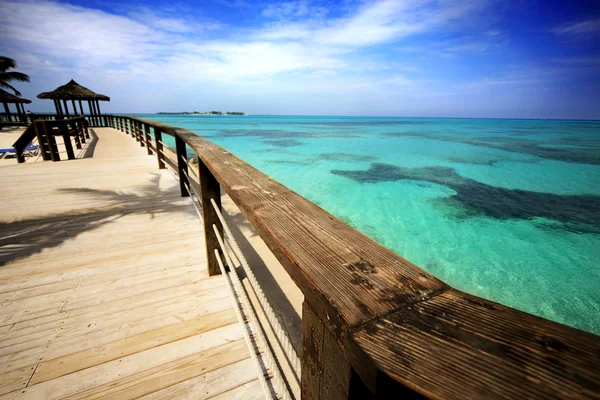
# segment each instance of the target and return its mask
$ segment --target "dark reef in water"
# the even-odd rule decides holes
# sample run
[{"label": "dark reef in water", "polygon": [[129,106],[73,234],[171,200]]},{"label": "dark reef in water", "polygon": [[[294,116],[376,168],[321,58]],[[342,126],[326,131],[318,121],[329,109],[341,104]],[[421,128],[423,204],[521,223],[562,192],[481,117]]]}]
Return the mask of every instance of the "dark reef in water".
[{"label": "dark reef in water", "polygon": [[334,153],[323,153],[319,156],[323,159],[341,161],[354,162],[358,162],[375,161],[378,157],[374,156],[355,154],[349,153],[338,152]]},{"label": "dark reef in water", "polygon": [[263,142],[274,146],[283,147],[293,147],[303,145],[303,143],[296,140],[290,139],[286,139],[288,140],[264,140]]},{"label": "dark reef in water", "polygon": [[446,186],[454,190],[456,194],[450,197],[447,201],[458,202],[469,214],[478,215],[484,215],[498,219],[529,219],[538,217],[551,219],[569,224],[571,230],[576,225],[586,225],[580,230],[588,232],[600,232],[600,196],[590,195],[565,195],[542,193],[517,189],[510,189],[492,186],[461,176],[453,168],[441,167],[405,168],[387,164],[373,163],[368,170],[331,170],[333,174],[344,176],[361,183],[373,183],[404,180],[424,181]]},{"label": "dark reef in water", "polygon": [[279,130],[257,129],[223,129],[219,131],[221,137],[247,137],[251,136],[256,137],[260,137],[264,139],[275,139],[298,138],[322,138],[329,137],[327,138],[338,137],[343,138],[360,137],[350,133],[326,132],[307,132],[301,131]]},{"label": "dark reef in water", "polygon": [[[571,137],[567,136],[549,141],[520,138],[518,137],[495,136],[461,139],[457,137],[449,136],[434,132],[421,133],[413,131],[408,132],[394,132],[385,134],[385,136],[398,137],[410,137],[461,143],[476,146],[502,150],[510,152],[532,155],[540,158],[573,163],[579,163],[596,165],[600,165],[600,137]],[[522,132],[514,132],[515,136],[525,134]],[[536,135],[532,131],[526,135]]]}]

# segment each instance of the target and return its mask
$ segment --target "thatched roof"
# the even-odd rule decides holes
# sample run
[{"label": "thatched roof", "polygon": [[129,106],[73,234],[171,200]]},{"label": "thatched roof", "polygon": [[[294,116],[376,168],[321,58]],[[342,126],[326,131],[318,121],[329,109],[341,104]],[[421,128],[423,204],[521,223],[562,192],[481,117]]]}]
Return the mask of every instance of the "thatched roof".
[{"label": "thatched roof", "polygon": [[100,94],[98,94],[80,85],[73,80],[64,85],[59,87],[51,92],[45,92],[38,95],[37,97],[41,99],[77,100],[93,100],[110,101],[110,97]]},{"label": "thatched roof", "polygon": [[5,91],[6,90],[0,89],[0,103],[23,103],[27,104],[31,103],[31,100],[25,99],[14,95]]}]

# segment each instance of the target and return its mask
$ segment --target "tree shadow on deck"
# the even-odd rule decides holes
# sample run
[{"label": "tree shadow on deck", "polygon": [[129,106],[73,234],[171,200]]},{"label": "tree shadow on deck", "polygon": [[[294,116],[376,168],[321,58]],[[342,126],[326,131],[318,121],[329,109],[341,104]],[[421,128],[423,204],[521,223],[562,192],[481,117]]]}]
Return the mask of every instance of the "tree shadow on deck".
[{"label": "tree shadow on deck", "polygon": [[92,199],[102,201],[101,208],[96,204],[89,208],[82,209],[9,222],[0,222],[0,267],[17,260],[23,259],[42,252],[43,250],[58,247],[68,240],[115,222],[124,217],[136,214],[149,214],[153,218],[159,214],[180,212],[194,215],[193,209],[174,189],[170,188],[167,193],[157,196],[161,174],[155,174],[150,182],[135,187],[136,193],[126,193],[109,190],[102,190],[90,188],[72,188],[58,189],[58,191],[67,195],[74,195],[84,201]]}]

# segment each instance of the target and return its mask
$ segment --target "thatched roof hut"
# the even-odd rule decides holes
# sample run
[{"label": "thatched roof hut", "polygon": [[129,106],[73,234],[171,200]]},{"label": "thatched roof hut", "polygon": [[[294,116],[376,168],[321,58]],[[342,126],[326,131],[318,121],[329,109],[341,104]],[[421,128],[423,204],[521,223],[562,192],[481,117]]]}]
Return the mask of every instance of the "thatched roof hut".
[{"label": "thatched roof hut", "polygon": [[[50,99],[54,100],[57,114],[64,114],[69,115],[67,101],[71,100],[75,115],[78,111],[75,103],[76,99],[79,103],[80,109],[80,113],[84,114],[82,105],[82,101],[88,101],[90,115],[99,115],[100,113],[99,101],[110,101],[110,97],[96,93],[72,80],[70,82],[57,88],[51,92],[40,93],[37,97],[41,99]],[[64,113],[60,101],[63,100],[64,108]]]},{"label": "thatched roof hut", "polygon": [[25,114],[25,112],[23,104],[27,104],[31,103],[31,100],[25,99],[14,95],[0,88],[0,102],[3,103],[6,114],[10,114],[10,110],[7,104],[15,104],[17,110],[17,114]]}]

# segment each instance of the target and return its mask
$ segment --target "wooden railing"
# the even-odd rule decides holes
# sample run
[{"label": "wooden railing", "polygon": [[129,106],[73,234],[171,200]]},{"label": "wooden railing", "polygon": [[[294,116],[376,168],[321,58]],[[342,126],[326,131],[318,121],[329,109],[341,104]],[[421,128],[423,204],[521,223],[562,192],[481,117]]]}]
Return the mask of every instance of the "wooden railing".
[{"label": "wooden railing", "polygon": [[12,114],[0,113],[0,123],[4,123],[4,125],[26,125],[32,123],[33,121],[46,120],[57,120],[70,119],[78,117],[84,117],[88,122],[89,126],[96,127],[107,127],[109,115],[73,115],[51,114]]},{"label": "wooden railing", "polygon": [[82,149],[82,144],[86,144],[86,139],[90,139],[88,128],[88,123],[83,116],[73,118],[53,120],[36,120],[26,128],[24,132],[13,145],[18,163],[25,162],[24,152],[31,143],[36,139],[43,159],[46,161],[61,161],[56,136],[62,136],[68,160],[76,159],[71,139],[75,140],[75,145],[77,149]]},{"label": "wooden railing", "polygon": [[[214,250],[219,248],[213,224],[223,231],[210,199],[214,199],[219,210],[221,190],[226,191],[304,294],[302,322],[302,399],[426,398],[449,399],[484,398],[600,398],[600,337],[563,325],[536,317],[454,289],[220,147],[190,131],[143,119],[120,116],[106,116],[109,125],[133,136],[151,154],[156,154],[159,169],[171,165],[179,174],[181,196],[189,196],[188,149],[197,155],[203,220],[210,274],[218,274],[219,270]],[[165,134],[175,137],[175,162],[166,157],[162,138]]]}]

